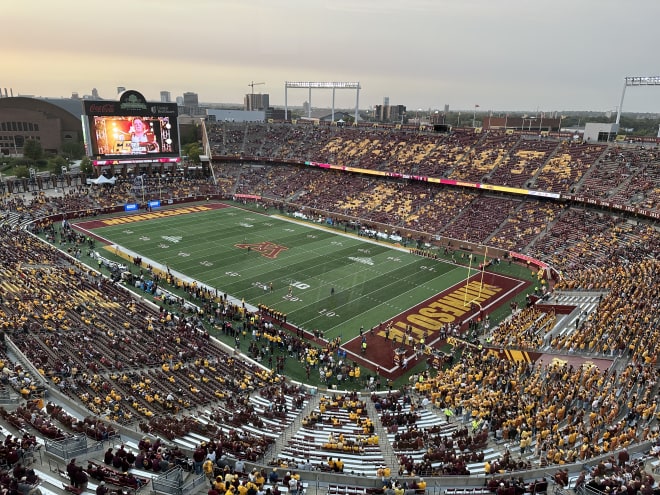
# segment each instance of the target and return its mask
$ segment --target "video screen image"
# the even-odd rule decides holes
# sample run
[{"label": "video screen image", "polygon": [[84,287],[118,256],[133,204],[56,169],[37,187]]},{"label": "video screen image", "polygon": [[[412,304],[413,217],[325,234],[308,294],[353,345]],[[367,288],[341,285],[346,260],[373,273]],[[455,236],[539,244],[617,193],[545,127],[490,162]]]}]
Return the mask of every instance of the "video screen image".
[{"label": "video screen image", "polygon": [[176,142],[173,138],[173,124],[168,117],[93,116],[92,127],[93,140],[93,155],[135,155],[168,154],[178,153]]}]

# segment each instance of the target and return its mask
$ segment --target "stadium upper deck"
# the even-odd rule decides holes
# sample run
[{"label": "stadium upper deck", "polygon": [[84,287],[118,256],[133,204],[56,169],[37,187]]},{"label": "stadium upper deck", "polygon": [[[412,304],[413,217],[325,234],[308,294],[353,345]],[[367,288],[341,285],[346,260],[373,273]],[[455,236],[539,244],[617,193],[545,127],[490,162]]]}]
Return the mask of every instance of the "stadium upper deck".
[{"label": "stadium upper deck", "polygon": [[620,204],[656,210],[660,207],[660,150],[639,145],[575,143],[571,139],[497,131],[476,134],[472,129],[459,129],[449,134],[374,128],[354,128],[305,125],[277,124],[252,125],[223,123],[209,125],[208,130],[211,151],[214,158],[271,159],[275,161],[298,163],[310,161],[403,174],[479,182],[567,194],[575,194],[588,199],[612,200]]}]

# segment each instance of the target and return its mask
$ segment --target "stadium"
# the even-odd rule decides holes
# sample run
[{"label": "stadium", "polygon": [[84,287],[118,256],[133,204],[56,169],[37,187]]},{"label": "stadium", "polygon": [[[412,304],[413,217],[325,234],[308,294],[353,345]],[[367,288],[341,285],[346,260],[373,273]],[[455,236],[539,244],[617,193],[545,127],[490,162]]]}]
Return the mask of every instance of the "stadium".
[{"label": "stadium", "polygon": [[[8,195],[3,202],[2,298],[0,314],[4,333],[2,412],[5,470],[22,482],[26,467],[41,479],[41,493],[93,491],[104,482],[129,492],[191,493],[212,490],[245,493],[309,492],[336,495],[379,493],[513,494],[518,493],[658,493],[658,405],[660,156],[656,143],[578,142],[560,132],[458,128],[442,133],[416,126],[333,126],[314,122],[204,123],[205,163],[198,176],[179,173],[175,130],[165,108],[145,119],[158,136],[135,157],[128,139],[110,142],[109,125],[142,115],[137,99],[128,110],[88,108],[98,141],[107,149],[94,165],[114,185],[88,184],[76,177],[67,190]],[[301,380],[288,375],[292,368],[300,369]]]}]

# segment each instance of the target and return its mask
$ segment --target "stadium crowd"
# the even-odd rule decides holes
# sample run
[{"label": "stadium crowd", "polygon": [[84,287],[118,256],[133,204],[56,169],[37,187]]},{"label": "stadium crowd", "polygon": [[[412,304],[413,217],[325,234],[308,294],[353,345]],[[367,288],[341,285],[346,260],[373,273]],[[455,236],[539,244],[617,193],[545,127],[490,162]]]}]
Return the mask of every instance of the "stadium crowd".
[{"label": "stadium crowd", "polygon": [[[316,210],[370,224],[416,232],[424,241],[447,235],[457,247],[463,240],[518,250],[549,263],[563,274],[553,289],[603,291],[597,309],[564,334],[548,333],[553,318],[528,307],[494,330],[489,341],[492,345],[534,349],[547,345],[561,358],[552,362],[515,362],[465,346],[459,359],[436,374],[425,373],[411,384],[412,398],[393,414],[404,414],[419,401],[456,416],[463,426],[451,440],[408,421],[396,442],[423,447],[428,456],[420,460],[401,454],[402,473],[465,474],[469,463],[484,461],[483,452],[489,439],[515,445],[516,458],[506,453],[489,463],[491,472],[523,468],[531,455],[542,465],[562,465],[615,453],[643,441],[658,442],[658,354],[660,350],[660,260],[660,236],[657,223],[577,205],[488,194],[426,183],[308,168],[286,163],[307,160],[378,170],[517,185],[532,184],[544,190],[579,193],[657,209],[660,187],[657,150],[533,140],[516,136],[461,131],[444,137],[410,132],[285,125],[243,125],[224,123],[209,128],[212,151],[226,158],[268,157],[279,164],[215,162],[216,181],[149,175],[136,190],[135,178],[122,177],[114,187],[78,186],[61,195],[12,196],[2,199],[4,248],[0,253],[0,323],[5,343],[0,359],[3,387],[11,387],[26,398],[36,393],[42,377],[94,415],[123,424],[139,423],[141,430],[171,440],[195,432],[212,438],[215,455],[251,460],[262,459],[273,442],[272,432],[282,432],[310,399],[304,388],[290,385],[276,373],[246,362],[211,341],[199,314],[187,314],[163,301],[158,309],[140,302],[120,288],[120,284],[76,260],[78,252],[89,249],[87,238],[72,234],[45,217],[62,214],[67,218],[98,215],[142,194],[171,198],[230,197],[236,194],[257,194],[268,204]],[[257,318],[213,293],[198,302],[221,315],[234,314],[234,323],[266,340],[249,351],[253,357],[267,360],[269,345],[285,346],[295,358],[308,363],[320,360],[303,341],[267,327],[268,318]],[[574,366],[561,361],[562,355],[617,357],[617,368]],[[6,353],[9,343],[25,354],[40,374],[36,377]],[[174,282],[157,275],[152,291]],[[159,448],[147,448],[154,470]],[[621,483],[609,483],[613,490],[623,493]],[[32,232],[17,227],[30,220]],[[607,486],[599,470],[593,479]],[[50,245],[32,233],[51,237]],[[351,369],[334,369],[348,377]]]}]

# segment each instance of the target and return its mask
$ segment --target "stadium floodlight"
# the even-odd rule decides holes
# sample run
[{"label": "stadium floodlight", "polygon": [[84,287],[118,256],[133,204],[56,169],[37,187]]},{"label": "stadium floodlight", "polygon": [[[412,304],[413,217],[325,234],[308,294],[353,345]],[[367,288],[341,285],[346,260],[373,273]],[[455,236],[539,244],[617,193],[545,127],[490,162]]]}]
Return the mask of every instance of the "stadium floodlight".
[{"label": "stadium floodlight", "polygon": [[660,76],[628,76],[624,78],[624,84],[620,102],[618,109],[616,120],[617,129],[619,124],[626,90],[627,87],[642,86],[656,86],[660,85]]},{"label": "stadium floodlight", "polygon": [[660,85],[660,76],[649,76],[645,77],[625,77],[626,86],[631,86],[654,85]]},{"label": "stadium floodlight", "polygon": [[309,102],[308,116],[311,117],[312,99],[312,89],[332,89],[332,114],[331,118],[334,123],[335,105],[335,91],[338,89],[347,89],[356,91],[355,122],[357,123],[358,119],[359,97],[359,92],[361,87],[359,82],[339,82],[335,81],[329,82],[295,81],[285,81],[285,120],[288,120],[288,89],[309,89]]},{"label": "stadium floodlight", "polygon": [[295,82],[287,81],[284,85],[288,88],[301,88],[324,89],[330,89],[334,88],[339,89],[360,89],[360,82]]}]

